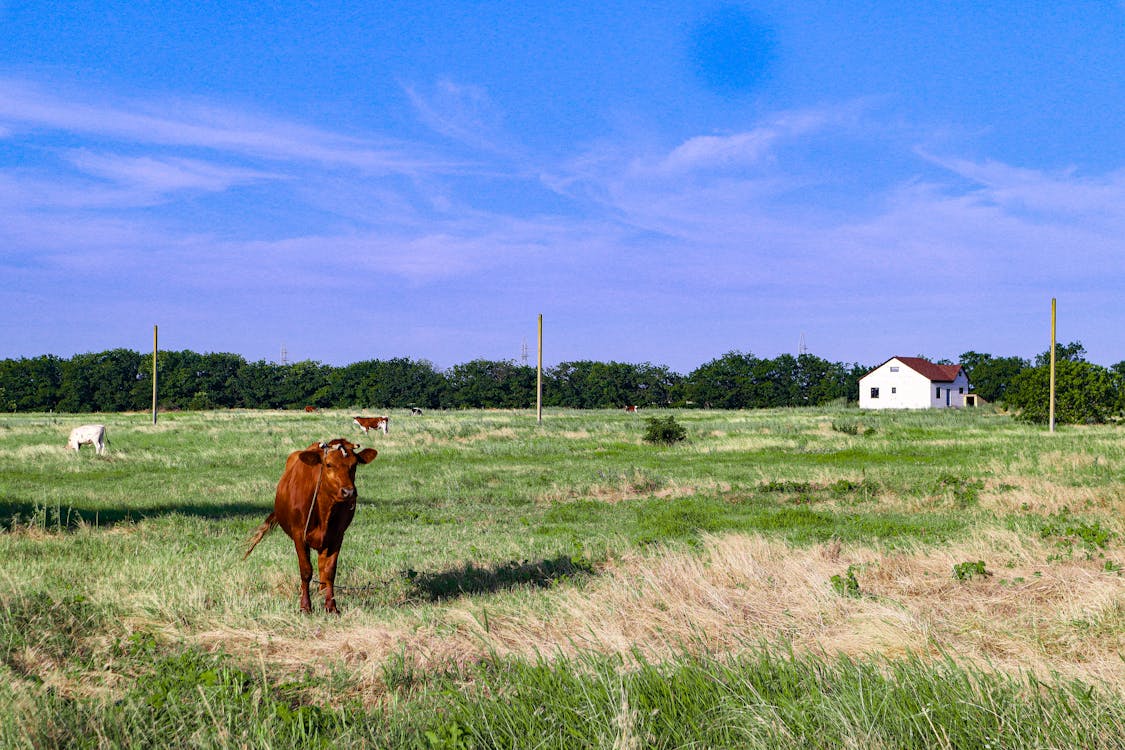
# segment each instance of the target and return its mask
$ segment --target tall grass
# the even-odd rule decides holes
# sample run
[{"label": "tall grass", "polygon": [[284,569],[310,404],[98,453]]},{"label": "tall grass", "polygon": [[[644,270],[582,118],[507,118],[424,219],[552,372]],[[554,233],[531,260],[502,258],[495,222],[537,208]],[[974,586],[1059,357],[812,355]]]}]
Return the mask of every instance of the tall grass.
[{"label": "tall grass", "polygon": [[[273,683],[265,672],[240,669],[227,658],[189,650],[159,657],[119,700],[76,700],[46,690],[32,715],[18,724],[10,714],[0,717],[0,743],[9,748],[157,748],[318,746],[327,747],[536,748],[927,748],[1120,748],[1125,745],[1125,699],[1116,694],[1075,682],[1044,683],[1032,675],[1006,675],[964,666],[954,661],[828,659],[773,648],[751,648],[736,655],[686,655],[660,664],[587,654],[576,659],[534,660],[487,659],[463,670],[430,675],[420,682],[399,672],[410,698],[390,710],[364,710],[359,704],[323,706],[307,702],[298,683]],[[140,653],[146,645],[134,643],[129,648]]]}]

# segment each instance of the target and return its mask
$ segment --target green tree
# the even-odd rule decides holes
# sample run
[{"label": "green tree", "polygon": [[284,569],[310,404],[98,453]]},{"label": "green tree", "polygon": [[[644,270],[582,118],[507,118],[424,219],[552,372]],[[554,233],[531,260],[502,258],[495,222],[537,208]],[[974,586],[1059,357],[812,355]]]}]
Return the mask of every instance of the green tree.
[{"label": "green tree", "polygon": [[517,365],[513,360],[497,361],[479,359],[453,366],[446,372],[448,404],[455,408],[530,408],[535,402],[535,390],[536,372],[532,367]]},{"label": "green tree", "polygon": [[733,409],[750,407],[753,402],[754,371],[760,360],[752,354],[731,351],[719,358],[709,361],[689,374],[684,385],[686,400],[703,407]]},{"label": "green tree", "polygon": [[[1086,349],[1078,340],[1067,344],[1055,343],[1056,363],[1062,361],[1081,362],[1085,361]],[[1050,351],[1048,350],[1037,355],[1035,361],[1035,367],[1048,367],[1050,360]]]},{"label": "green tree", "polygon": [[408,408],[413,406],[429,408],[439,408],[445,389],[445,380],[429,361],[404,358],[397,358],[388,360],[372,360],[350,366],[338,375],[334,373],[329,378],[332,400],[340,407],[353,405],[376,408]]},{"label": "green tree", "polygon": [[1114,382],[1114,386],[1117,393],[1117,402],[1116,409],[1118,413],[1125,414],[1125,361],[1121,361],[1111,366],[1110,368]]},{"label": "green tree", "polygon": [[238,395],[238,405],[247,408],[278,408],[284,404],[281,394],[281,378],[278,366],[267,363],[264,359],[253,362],[247,362],[238,370],[235,389]]},{"label": "green tree", "polygon": [[[162,351],[158,353],[158,402],[162,407],[195,409],[212,408],[230,408],[244,406],[238,380],[245,361],[240,355],[227,353],[213,353],[201,354],[188,350],[178,351]],[[139,381],[143,386],[139,390],[146,390],[151,398],[151,355],[144,355]]]},{"label": "green tree", "polygon": [[664,367],[647,363],[637,364],[613,362],[606,363],[584,360],[560,363],[544,373],[544,401],[546,405],[573,408],[618,408],[628,405],[653,406],[668,406],[683,378]]},{"label": "green tree", "polygon": [[[1083,361],[1064,359],[1056,361],[1056,422],[1066,424],[1105,423],[1110,417],[1121,413],[1121,396],[1115,374],[1108,369]],[[1037,423],[1046,423],[1049,418],[1049,365],[1024,369],[1013,381],[1007,392],[1005,402],[1008,407],[1018,410],[1020,418]]]},{"label": "green tree", "polygon": [[[828,361],[810,354],[804,353],[797,358],[796,383],[796,400],[794,405],[824,405],[840,399],[854,400],[858,390],[858,377],[867,372],[871,368]],[[860,374],[853,378],[852,371],[858,368]]]},{"label": "green tree", "polygon": [[0,410],[9,411],[47,411],[55,408],[61,396],[60,390],[62,377],[63,360],[53,355],[44,355],[38,357],[0,360]]},{"label": "green tree", "polygon": [[116,349],[103,352],[77,355],[63,363],[58,410],[72,412],[107,412],[135,410],[142,407],[134,401],[134,386],[140,374],[142,358],[138,353],[125,349]]},{"label": "green tree", "polygon": [[277,405],[288,408],[301,408],[312,403],[316,395],[328,385],[330,367],[311,360],[305,360],[290,364],[278,366],[278,374],[277,391],[275,395]]},{"label": "green tree", "polygon": [[968,351],[961,355],[960,360],[972,387],[973,392],[989,402],[1003,402],[1007,391],[1014,379],[1024,370],[1030,366],[1028,360],[1017,357],[995,357],[991,355]]}]

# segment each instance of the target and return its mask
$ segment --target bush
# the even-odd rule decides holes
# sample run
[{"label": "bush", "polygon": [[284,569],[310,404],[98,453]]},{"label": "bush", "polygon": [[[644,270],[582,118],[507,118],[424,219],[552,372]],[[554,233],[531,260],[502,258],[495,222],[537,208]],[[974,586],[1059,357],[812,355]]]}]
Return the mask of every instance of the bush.
[{"label": "bush", "polygon": [[686,429],[676,421],[672,415],[665,418],[651,417],[645,419],[647,426],[643,440],[650,443],[670,445],[686,439]]}]

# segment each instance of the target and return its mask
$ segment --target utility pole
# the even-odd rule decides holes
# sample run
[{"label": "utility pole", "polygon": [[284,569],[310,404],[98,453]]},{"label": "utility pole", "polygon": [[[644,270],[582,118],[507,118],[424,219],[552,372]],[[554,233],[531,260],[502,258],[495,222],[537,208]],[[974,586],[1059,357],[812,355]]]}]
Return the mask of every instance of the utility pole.
[{"label": "utility pole", "polygon": [[537,423],[542,425],[542,388],[543,352],[543,314],[538,314],[538,347],[537,370]]},{"label": "utility pole", "polygon": [[158,342],[158,326],[154,323],[153,338],[153,351],[152,374],[152,421],[153,425],[157,425],[157,364]]},{"label": "utility pole", "polygon": [[1056,299],[1052,298],[1051,303],[1050,371],[1049,378],[1049,432],[1053,433],[1055,429],[1056,385]]}]

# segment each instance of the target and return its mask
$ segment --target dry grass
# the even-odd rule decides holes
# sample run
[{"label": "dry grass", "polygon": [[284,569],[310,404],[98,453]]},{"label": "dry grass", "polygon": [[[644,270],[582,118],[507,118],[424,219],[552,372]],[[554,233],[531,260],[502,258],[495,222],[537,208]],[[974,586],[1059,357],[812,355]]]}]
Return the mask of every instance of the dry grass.
[{"label": "dry grass", "polygon": [[[642,655],[656,661],[705,643],[712,651],[739,651],[763,642],[789,641],[796,650],[828,654],[899,656],[911,653],[936,657],[943,654],[1005,671],[1030,670],[1047,679],[1053,674],[1101,682],[1125,691],[1125,579],[1083,559],[1043,563],[1051,551],[1045,543],[994,530],[946,549],[912,553],[885,553],[830,544],[802,550],[755,537],[731,535],[708,537],[701,553],[673,550],[657,556],[633,554],[615,563],[587,585],[495,597],[490,601],[463,599],[393,614],[381,624],[355,611],[336,621],[308,622],[283,635],[269,622],[262,630],[219,628],[198,635],[200,642],[301,671],[313,665],[324,670],[342,661],[362,676],[367,700],[381,700],[383,667],[389,659],[407,657],[422,670],[475,662],[491,654],[525,656],[573,655],[585,650]],[[955,564],[983,558],[992,576],[958,582],[951,573]],[[853,564],[862,596],[844,597],[829,584],[832,576],[845,572]]]},{"label": "dry grass", "polygon": [[653,472],[635,469],[608,477],[604,481],[590,484],[586,486],[564,486],[556,485],[536,495],[535,501],[543,506],[579,500],[594,500],[605,503],[614,504],[650,497],[666,499],[708,494],[728,494],[732,488],[729,483],[703,477],[691,481],[680,479],[666,479]]}]

